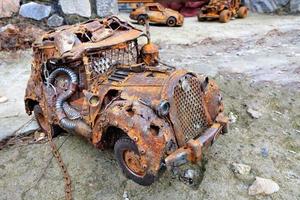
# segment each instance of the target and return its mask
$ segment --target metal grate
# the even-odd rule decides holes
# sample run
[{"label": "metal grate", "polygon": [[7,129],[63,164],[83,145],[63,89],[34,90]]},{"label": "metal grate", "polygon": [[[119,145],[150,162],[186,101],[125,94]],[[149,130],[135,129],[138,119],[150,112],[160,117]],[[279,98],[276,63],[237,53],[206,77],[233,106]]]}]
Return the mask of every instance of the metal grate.
[{"label": "metal grate", "polygon": [[91,71],[97,74],[102,74],[106,72],[113,66],[120,66],[118,67],[130,66],[136,64],[138,59],[138,52],[137,43],[135,42],[131,42],[123,45],[120,45],[120,48],[115,48],[111,47],[107,49],[104,49],[98,52],[94,53],[90,53]]},{"label": "metal grate", "polygon": [[208,127],[208,123],[206,117],[203,105],[203,100],[202,96],[203,94],[200,87],[200,81],[195,77],[189,76],[191,75],[187,75],[181,79],[175,88],[174,93],[175,104],[177,109],[177,115],[179,120],[180,126],[185,137],[186,142],[191,139],[193,139],[201,133],[205,129]]}]

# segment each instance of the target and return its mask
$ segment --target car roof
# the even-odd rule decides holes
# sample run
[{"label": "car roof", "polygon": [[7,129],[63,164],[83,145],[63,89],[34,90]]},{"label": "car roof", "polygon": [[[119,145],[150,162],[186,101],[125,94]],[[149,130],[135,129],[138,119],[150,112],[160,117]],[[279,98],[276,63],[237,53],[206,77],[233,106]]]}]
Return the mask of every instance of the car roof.
[{"label": "car roof", "polygon": [[151,6],[161,6],[161,7],[163,6],[159,3],[147,3],[144,5],[148,7]]},{"label": "car roof", "polygon": [[94,51],[100,49],[109,48],[109,47],[134,40],[144,35],[145,35],[142,30],[137,29],[128,23],[114,16],[102,19],[95,19],[87,21],[79,24],[63,26],[56,29],[45,34],[40,38],[33,44],[33,48],[45,49],[45,47],[49,48],[53,47],[57,50],[56,54],[55,54],[57,58],[61,58],[76,59],[81,57],[84,52]]}]

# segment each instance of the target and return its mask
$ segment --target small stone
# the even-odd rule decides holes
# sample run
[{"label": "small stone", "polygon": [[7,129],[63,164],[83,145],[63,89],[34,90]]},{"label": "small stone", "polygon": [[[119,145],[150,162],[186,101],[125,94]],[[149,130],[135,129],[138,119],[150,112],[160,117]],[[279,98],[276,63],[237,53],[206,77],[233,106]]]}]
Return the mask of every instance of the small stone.
[{"label": "small stone", "polygon": [[182,180],[185,184],[192,185],[194,184],[196,180],[199,176],[197,172],[195,170],[191,169],[188,169],[184,171],[183,175],[180,176],[180,180]]},{"label": "small stone", "polygon": [[268,148],[264,147],[262,148],[261,149],[261,153],[263,157],[268,157],[269,153]]},{"label": "small stone", "polygon": [[249,187],[248,194],[251,195],[263,194],[264,195],[269,195],[275,192],[279,191],[280,188],[277,183],[270,179],[260,178],[262,177],[256,177],[256,179],[253,184]]},{"label": "small stone", "polygon": [[40,4],[33,2],[29,2],[31,3],[23,4],[20,9],[19,14],[24,17],[33,19],[37,20],[41,20],[49,16],[51,11],[51,6],[47,6],[42,4]]},{"label": "small stone", "polygon": [[47,23],[49,27],[57,27],[63,25],[63,23],[64,19],[58,15],[56,14],[53,15],[49,18],[48,19]]},{"label": "small stone", "polygon": [[8,101],[8,98],[4,96],[0,96],[0,103],[4,103]]},{"label": "small stone", "polygon": [[251,108],[249,108],[248,107],[247,112],[252,118],[257,119],[261,117],[263,115],[261,113]]},{"label": "small stone", "polygon": [[229,122],[231,123],[235,123],[237,120],[237,115],[233,114],[235,113],[230,112],[228,116],[229,118]]},{"label": "small stone", "polygon": [[8,24],[2,27],[0,27],[0,33],[7,31],[9,33],[15,33],[19,31],[17,27],[11,24]]},{"label": "small stone", "polygon": [[244,175],[249,174],[251,170],[251,167],[248,165],[236,163],[232,163],[231,166],[232,171],[235,173],[241,174]]},{"label": "small stone", "polygon": [[1,0],[0,3],[0,18],[9,17],[11,17],[13,14],[18,12],[20,5],[20,0]]},{"label": "small stone", "polygon": [[124,199],[128,198],[128,194],[127,191],[124,191],[123,196]]}]

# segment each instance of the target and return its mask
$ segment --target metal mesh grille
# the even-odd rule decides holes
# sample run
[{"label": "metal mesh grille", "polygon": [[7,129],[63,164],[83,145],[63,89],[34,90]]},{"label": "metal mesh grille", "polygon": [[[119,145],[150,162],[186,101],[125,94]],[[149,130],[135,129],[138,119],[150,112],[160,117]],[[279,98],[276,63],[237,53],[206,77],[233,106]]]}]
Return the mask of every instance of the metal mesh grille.
[{"label": "metal mesh grille", "polygon": [[138,59],[137,43],[135,42],[130,42],[123,46],[120,46],[120,48],[112,48],[104,49],[98,52],[90,53],[90,66],[93,73],[100,74],[105,73],[112,66],[130,66],[136,64]]},{"label": "metal mesh grille", "polygon": [[208,123],[206,119],[205,110],[204,112],[202,93],[199,80],[196,77],[186,76],[181,79],[175,88],[174,95],[175,103],[177,110],[177,114],[181,129],[185,137],[185,141],[192,139],[199,135],[204,129],[208,127]]}]

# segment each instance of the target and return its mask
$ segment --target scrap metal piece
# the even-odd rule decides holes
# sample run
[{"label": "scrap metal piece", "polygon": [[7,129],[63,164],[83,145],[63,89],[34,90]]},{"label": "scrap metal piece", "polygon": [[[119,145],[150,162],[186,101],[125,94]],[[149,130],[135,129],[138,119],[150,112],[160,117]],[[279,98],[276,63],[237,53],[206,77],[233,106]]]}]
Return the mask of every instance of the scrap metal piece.
[{"label": "scrap metal piece", "polygon": [[241,2],[241,0],[210,0],[209,4],[201,8],[198,14],[198,21],[202,21],[214,19],[219,19],[220,22],[225,23],[229,22],[232,18],[243,18],[247,17],[249,11],[247,7],[244,6]]}]

